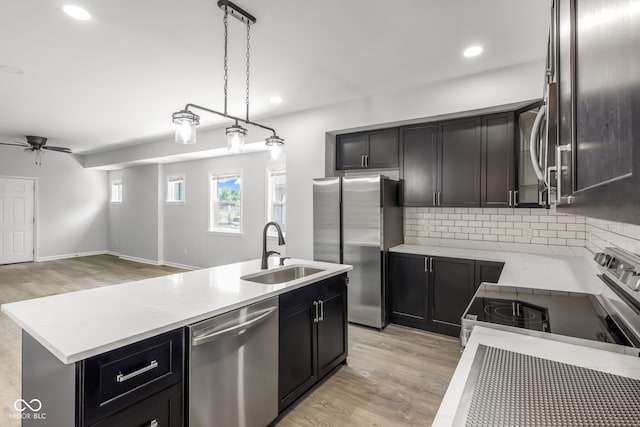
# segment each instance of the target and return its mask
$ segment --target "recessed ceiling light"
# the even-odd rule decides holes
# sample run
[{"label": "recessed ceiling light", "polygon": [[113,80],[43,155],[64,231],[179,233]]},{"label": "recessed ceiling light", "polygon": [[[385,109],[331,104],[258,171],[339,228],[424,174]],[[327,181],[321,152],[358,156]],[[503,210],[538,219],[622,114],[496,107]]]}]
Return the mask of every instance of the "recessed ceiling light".
[{"label": "recessed ceiling light", "polygon": [[483,47],[481,46],[472,46],[467,48],[466,48],[462,54],[466,57],[474,57],[480,55],[483,51]]},{"label": "recessed ceiling light", "polygon": [[269,99],[271,103],[275,104],[279,104],[283,102],[283,99],[279,96],[273,96]]},{"label": "recessed ceiling light", "polygon": [[3,72],[15,74],[23,74],[23,70],[17,68],[12,66],[4,65],[0,65],[0,72]]},{"label": "recessed ceiling light", "polygon": [[70,16],[76,19],[85,21],[90,19],[91,17],[89,13],[84,9],[78,6],[72,5],[64,5],[63,8],[64,12],[68,14]]}]

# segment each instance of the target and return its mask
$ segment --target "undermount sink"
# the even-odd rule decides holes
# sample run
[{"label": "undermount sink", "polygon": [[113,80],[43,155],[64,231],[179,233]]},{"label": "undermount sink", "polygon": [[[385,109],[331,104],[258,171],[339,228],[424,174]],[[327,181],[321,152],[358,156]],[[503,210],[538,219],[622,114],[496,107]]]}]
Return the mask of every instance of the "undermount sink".
[{"label": "undermount sink", "polygon": [[267,284],[277,284],[299,279],[325,270],[307,266],[288,266],[288,267],[276,269],[248,275],[241,277],[241,280],[251,281],[256,283]]}]

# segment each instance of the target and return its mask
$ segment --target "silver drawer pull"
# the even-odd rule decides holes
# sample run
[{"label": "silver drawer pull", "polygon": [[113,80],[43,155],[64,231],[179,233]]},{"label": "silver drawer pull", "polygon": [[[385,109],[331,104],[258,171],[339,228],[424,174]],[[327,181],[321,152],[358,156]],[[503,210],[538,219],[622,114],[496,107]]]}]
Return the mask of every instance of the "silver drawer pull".
[{"label": "silver drawer pull", "polygon": [[117,382],[120,383],[128,380],[156,368],[159,366],[157,361],[156,360],[152,360],[149,365],[144,367],[140,369],[125,375],[123,375],[121,371],[116,378]]},{"label": "silver drawer pull", "polygon": [[153,420],[149,423],[149,427],[158,427],[159,425],[159,424],[155,418],[154,420]]}]

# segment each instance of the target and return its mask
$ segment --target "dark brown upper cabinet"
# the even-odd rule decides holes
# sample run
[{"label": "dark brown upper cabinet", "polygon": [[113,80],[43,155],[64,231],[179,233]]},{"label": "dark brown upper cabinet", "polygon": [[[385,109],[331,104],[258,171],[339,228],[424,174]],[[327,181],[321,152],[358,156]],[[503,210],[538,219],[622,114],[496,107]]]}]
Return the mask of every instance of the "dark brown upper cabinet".
[{"label": "dark brown upper cabinet", "polygon": [[561,172],[558,189],[561,196],[557,206],[559,211],[574,214],[640,225],[640,122],[640,85],[637,80],[640,67],[640,52],[637,42],[640,38],[640,14],[621,14],[596,26],[587,24],[593,17],[609,16],[614,3],[627,6],[627,2],[617,2],[570,0],[555,1],[557,41],[555,45],[558,105],[558,145],[563,149],[557,167]]},{"label": "dark brown upper cabinet", "polygon": [[402,202],[404,206],[436,206],[436,199],[439,186],[439,147],[438,128],[437,123],[419,125],[400,128],[400,135],[402,159],[401,175],[402,189]]},{"label": "dark brown upper cabinet", "polygon": [[482,117],[481,121],[482,143],[481,166],[481,206],[486,207],[516,207],[518,194],[515,185],[515,172],[514,113],[501,113]]},{"label": "dark brown upper cabinet", "polygon": [[467,118],[443,122],[439,126],[439,131],[441,142],[441,180],[440,191],[437,195],[437,205],[445,207],[480,207],[480,187],[481,121],[479,117]]},{"label": "dark brown upper cabinet", "polygon": [[399,164],[399,153],[398,128],[394,128],[349,134],[339,135],[336,138],[336,170],[375,169],[397,168]]},{"label": "dark brown upper cabinet", "polygon": [[475,207],[480,206],[480,162],[481,144],[480,117],[473,117],[462,119],[403,127],[400,131],[402,154],[401,178],[402,182],[402,202],[404,206],[442,206]]}]

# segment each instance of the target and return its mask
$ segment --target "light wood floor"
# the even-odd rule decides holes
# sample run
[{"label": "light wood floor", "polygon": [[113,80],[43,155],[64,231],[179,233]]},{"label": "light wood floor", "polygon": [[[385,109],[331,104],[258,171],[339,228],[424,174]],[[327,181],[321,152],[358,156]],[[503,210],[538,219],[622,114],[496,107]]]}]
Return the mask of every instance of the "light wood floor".
[{"label": "light wood floor", "polygon": [[[278,423],[278,427],[319,426],[410,426],[431,424],[460,356],[460,345],[457,339],[391,325],[382,331],[349,325],[349,352],[348,365],[343,367],[291,411]],[[0,266],[0,304],[27,299],[169,274],[182,271],[171,267],[154,266],[122,260],[108,255],[102,255],[54,261]],[[0,426],[17,427],[21,424],[9,415],[14,413],[13,402],[20,397],[21,349],[20,329],[3,313],[0,317]]]}]

